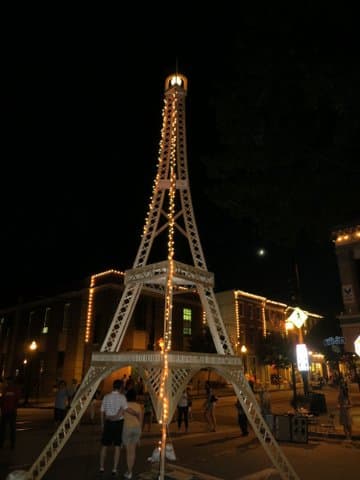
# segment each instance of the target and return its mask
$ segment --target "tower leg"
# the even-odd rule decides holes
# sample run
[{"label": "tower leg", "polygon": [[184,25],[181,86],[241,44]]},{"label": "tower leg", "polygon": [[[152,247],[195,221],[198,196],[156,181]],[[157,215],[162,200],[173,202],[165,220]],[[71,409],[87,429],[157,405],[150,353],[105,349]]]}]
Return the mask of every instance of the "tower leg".
[{"label": "tower leg", "polygon": [[241,404],[256,435],[273,464],[276,469],[283,480],[299,480],[299,478],[288,461],[273,435],[268,425],[262,415],[258,403],[252,390],[244,374],[241,370],[236,371],[232,370],[227,376],[231,381],[238,399]]},{"label": "tower leg", "polygon": [[217,352],[221,354],[233,355],[233,348],[231,344],[226,330],[223,323],[217,302],[212,288],[205,288],[201,285],[197,286],[203,309],[206,311],[207,321]]}]

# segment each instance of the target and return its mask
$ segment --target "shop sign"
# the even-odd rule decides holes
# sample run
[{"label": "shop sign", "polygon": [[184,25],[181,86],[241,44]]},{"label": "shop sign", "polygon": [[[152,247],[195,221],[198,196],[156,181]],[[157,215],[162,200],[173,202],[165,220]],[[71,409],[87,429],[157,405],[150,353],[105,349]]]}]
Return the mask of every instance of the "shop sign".
[{"label": "shop sign", "polygon": [[345,342],[344,337],[340,336],[337,336],[333,337],[329,337],[323,340],[323,342],[324,346],[341,345],[345,344]]}]

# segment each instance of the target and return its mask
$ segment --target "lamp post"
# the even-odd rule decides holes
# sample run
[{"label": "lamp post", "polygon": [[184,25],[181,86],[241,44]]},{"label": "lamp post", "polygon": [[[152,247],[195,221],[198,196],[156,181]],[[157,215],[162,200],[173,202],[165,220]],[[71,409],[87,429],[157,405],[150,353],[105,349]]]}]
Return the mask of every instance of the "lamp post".
[{"label": "lamp post", "polygon": [[28,349],[30,352],[29,358],[25,358],[23,362],[24,366],[24,384],[25,382],[24,389],[24,405],[28,405],[31,391],[32,380],[33,374],[33,357],[38,347],[36,340],[32,340],[28,346]]},{"label": "lamp post", "polygon": [[[292,382],[293,396],[293,400],[292,402],[295,409],[296,409],[297,403],[297,395],[296,380],[295,363],[291,354],[291,374]],[[292,330],[294,327],[293,323],[289,321],[286,321],[285,327],[287,331]]]},{"label": "lamp post", "polygon": [[246,375],[247,371],[247,366],[246,359],[247,347],[244,345],[242,345],[240,350],[241,352],[242,360],[244,368],[244,372]]},{"label": "lamp post", "polygon": [[[298,307],[295,307],[292,313],[287,319],[288,324],[290,323],[297,327],[299,331],[298,343],[296,345],[296,350],[297,366],[302,376],[303,381],[304,395],[308,396],[309,392],[308,383],[308,377],[309,365],[308,354],[306,346],[303,341],[303,337],[302,328],[308,316],[305,312]],[[295,397],[294,402],[298,399]],[[296,394],[296,388],[294,392]]]}]

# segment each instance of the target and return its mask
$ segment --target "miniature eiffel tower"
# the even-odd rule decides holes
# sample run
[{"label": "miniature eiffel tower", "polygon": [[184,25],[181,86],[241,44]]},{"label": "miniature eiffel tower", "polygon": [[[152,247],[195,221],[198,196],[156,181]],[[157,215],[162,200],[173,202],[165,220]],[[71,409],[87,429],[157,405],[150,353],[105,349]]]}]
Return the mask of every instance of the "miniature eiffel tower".
[{"label": "miniature eiffel tower", "polygon": [[[165,82],[164,106],[158,166],[148,213],[139,249],[132,268],[125,273],[125,288],[109,329],[99,352],[93,353],[91,364],[66,417],[28,472],[26,479],[37,480],[42,478],[71,435],[87,408],[100,382],[115,370],[130,365],[137,368],[144,381],[151,396],[158,420],[162,430],[160,449],[159,480],[164,478],[167,427],[174,413],[181,394],[188,383],[199,370],[207,367],[215,370],[232,385],[254,431],[273,464],[283,479],[298,480],[297,476],[278,445],[262,415],[255,397],[245,377],[241,358],[233,355],[233,349],[223,323],[213,289],[213,274],[208,272],[196,225],[191,198],[187,162],[185,112],[185,99],[187,91],[187,78],[180,74],[175,74],[168,77]],[[175,352],[171,350],[172,324],[172,303],[174,295],[186,291],[197,292],[218,354]],[[143,287],[154,289],[164,295],[165,310],[163,339],[160,351],[128,352],[119,352],[131,317]],[[167,234],[167,260],[154,263],[148,263],[153,244],[161,233]],[[186,239],[193,265],[175,261],[175,231]]]}]

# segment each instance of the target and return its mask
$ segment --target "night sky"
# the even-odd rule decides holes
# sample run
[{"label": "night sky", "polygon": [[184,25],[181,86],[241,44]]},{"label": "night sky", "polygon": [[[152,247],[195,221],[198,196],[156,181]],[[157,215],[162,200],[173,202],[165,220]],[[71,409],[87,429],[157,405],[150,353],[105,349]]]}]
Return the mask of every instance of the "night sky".
[{"label": "night sky", "polygon": [[[45,295],[48,291],[109,268],[131,269],[137,250],[154,179],[160,134],[164,79],[177,68],[188,77],[187,123],[190,182],[197,222],[208,268],[215,273],[216,289],[239,288],[289,303],[296,289],[294,269],[298,264],[302,304],[313,311],[333,315],[341,311],[340,285],[331,235],[332,227],[358,219],[360,74],[357,45],[350,14],[327,16],[309,9],[305,12],[289,12],[287,19],[276,15],[243,14],[235,30],[220,35],[213,22],[200,28],[169,23],[179,35],[160,35],[155,24],[145,30],[137,26],[129,33],[112,18],[110,12],[92,12],[90,23],[79,17],[33,25],[12,21],[3,41],[1,102],[2,134],[1,242],[0,247],[1,282],[0,305],[10,305],[18,296]],[[259,258],[257,248],[265,247],[268,255]]]}]

